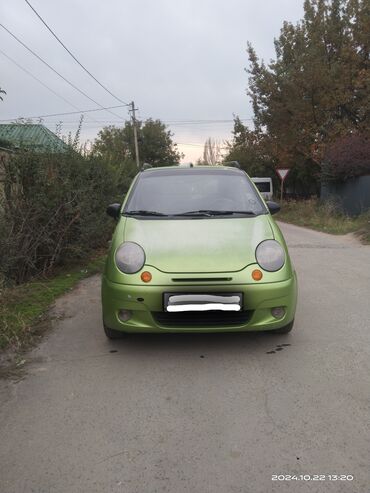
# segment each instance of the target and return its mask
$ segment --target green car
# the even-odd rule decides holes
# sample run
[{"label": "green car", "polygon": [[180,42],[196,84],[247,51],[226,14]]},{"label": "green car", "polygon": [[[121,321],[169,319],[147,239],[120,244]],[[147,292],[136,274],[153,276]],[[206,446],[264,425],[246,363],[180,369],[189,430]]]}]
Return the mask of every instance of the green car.
[{"label": "green car", "polygon": [[218,166],[198,166],[192,167],[175,166],[145,169],[136,176],[122,204],[111,204],[106,212],[117,220],[117,225],[111,244],[102,280],[103,323],[107,338],[115,339],[129,332],[143,333],[186,332],[273,331],[277,333],[289,333],[293,327],[297,295],[297,280],[282,233],[271,215],[280,209],[276,203],[264,201],[246,173],[234,167]]}]

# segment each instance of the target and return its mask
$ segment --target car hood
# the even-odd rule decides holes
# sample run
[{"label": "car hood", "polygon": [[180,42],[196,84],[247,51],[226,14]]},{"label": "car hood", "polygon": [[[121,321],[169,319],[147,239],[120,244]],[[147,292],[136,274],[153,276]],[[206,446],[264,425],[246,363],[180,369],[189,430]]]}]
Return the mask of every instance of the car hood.
[{"label": "car hood", "polygon": [[267,239],[273,239],[273,233],[267,214],[255,217],[239,218],[225,218],[172,220],[127,218],[124,228],[123,240],[135,242],[142,246],[146,255],[146,264],[168,273],[195,273],[228,272],[238,271],[250,264],[255,262],[255,249],[260,242]]}]

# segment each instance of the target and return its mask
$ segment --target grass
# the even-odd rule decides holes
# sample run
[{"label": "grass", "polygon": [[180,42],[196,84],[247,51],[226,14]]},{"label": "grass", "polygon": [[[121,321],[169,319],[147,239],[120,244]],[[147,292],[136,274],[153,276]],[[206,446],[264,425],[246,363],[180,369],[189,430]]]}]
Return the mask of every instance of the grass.
[{"label": "grass", "polygon": [[329,233],[338,235],[351,233],[355,233],[363,243],[370,244],[370,212],[365,213],[355,217],[350,217],[336,211],[332,203],[320,204],[317,199],[310,199],[299,201],[287,201],[283,203],[282,210],[275,216],[277,220],[294,224]]},{"label": "grass", "polygon": [[22,349],[31,343],[45,328],[46,314],[50,306],[55,300],[59,296],[71,289],[77,282],[86,277],[102,271],[106,255],[99,254],[83,265],[75,266],[57,273],[52,277],[44,279],[37,279],[12,288],[6,288],[0,291],[0,350],[7,348]]}]

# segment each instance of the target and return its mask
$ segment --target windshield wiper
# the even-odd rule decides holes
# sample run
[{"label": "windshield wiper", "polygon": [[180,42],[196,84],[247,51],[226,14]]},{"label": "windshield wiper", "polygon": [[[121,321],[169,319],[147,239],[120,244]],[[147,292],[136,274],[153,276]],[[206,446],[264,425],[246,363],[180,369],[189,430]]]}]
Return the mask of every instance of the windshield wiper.
[{"label": "windshield wiper", "polygon": [[256,216],[257,215],[256,212],[255,212],[251,210],[227,210],[225,211],[216,211],[218,215],[219,213],[220,215],[227,214],[231,214],[229,215],[235,214],[239,214]]},{"label": "windshield wiper", "polygon": [[134,216],[158,216],[166,216],[168,215],[160,212],[147,210],[134,210],[132,211],[127,211],[123,212],[123,215]]},{"label": "windshield wiper", "polygon": [[225,215],[241,214],[254,216],[257,214],[253,211],[237,210],[196,210],[194,211],[189,211],[181,213],[175,214],[173,215],[176,216],[191,216],[204,215],[206,216]]}]

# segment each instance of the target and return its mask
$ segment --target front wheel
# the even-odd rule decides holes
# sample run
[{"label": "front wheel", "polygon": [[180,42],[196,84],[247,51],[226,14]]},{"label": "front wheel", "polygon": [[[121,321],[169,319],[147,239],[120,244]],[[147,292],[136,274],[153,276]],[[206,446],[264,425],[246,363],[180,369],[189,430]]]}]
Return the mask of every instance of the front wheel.
[{"label": "front wheel", "polygon": [[111,329],[104,324],[103,324],[106,337],[111,340],[115,340],[122,339],[125,335],[125,333],[123,332]]},{"label": "front wheel", "polygon": [[286,334],[292,331],[294,324],[294,318],[290,323],[285,326],[278,329],[273,330],[271,331],[272,333],[281,334]]}]

